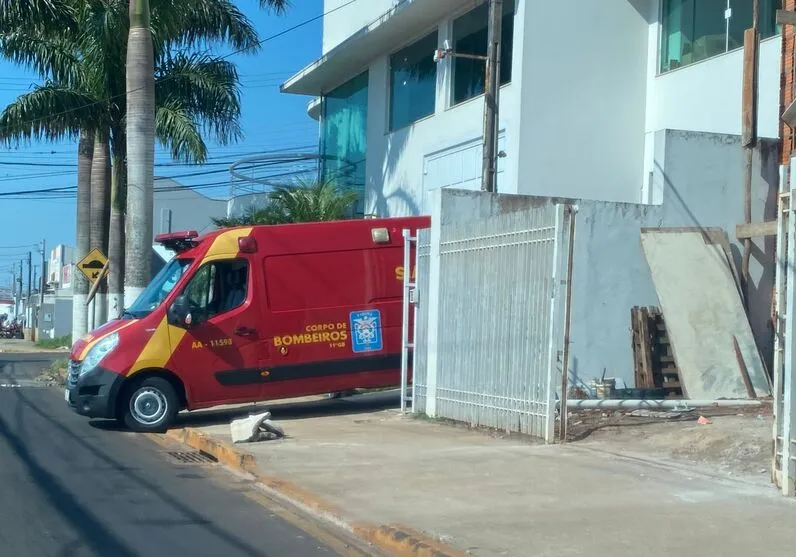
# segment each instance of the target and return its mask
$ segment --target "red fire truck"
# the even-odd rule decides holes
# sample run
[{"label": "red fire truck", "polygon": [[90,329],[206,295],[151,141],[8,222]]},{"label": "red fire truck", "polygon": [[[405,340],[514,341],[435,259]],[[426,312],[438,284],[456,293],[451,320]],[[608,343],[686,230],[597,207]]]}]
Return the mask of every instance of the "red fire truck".
[{"label": "red fire truck", "polygon": [[73,410],[84,416],[119,420],[135,431],[163,431],[183,408],[192,410],[221,405],[397,385],[400,381],[404,229],[415,231],[430,226],[430,217],[408,217],[221,229],[200,237],[194,231],[157,236],[156,241],[177,253],[119,318],[91,332],[72,346],[65,399]]}]

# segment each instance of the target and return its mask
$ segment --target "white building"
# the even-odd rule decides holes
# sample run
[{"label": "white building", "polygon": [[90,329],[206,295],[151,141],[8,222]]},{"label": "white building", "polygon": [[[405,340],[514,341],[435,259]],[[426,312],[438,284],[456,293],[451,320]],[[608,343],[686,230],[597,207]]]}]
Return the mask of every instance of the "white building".
[{"label": "white building", "polygon": [[[642,203],[660,203],[666,178],[668,129],[715,135],[716,140],[741,134],[742,34],[752,23],[752,0],[505,0],[499,148],[506,154],[499,162],[498,191]],[[320,120],[324,175],[363,189],[364,212],[381,216],[428,212],[428,191],[441,187],[480,188],[483,117],[483,62],[457,58],[434,64],[433,51],[447,41],[458,52],[486,54],[488,10],[481,0],[324,0],[323,56],[282,84],[284,92],[312,96],[309,114]],[[781,43],[773,16],[782,0],[761,0],[761,46],[758,132],[761,138],[778,138]],[[700,173],[713,171],[698,165],[699,153],[695,151],[692,177],[698,182]],[[727,157],[739,156],[739,147],[729,140]]]}]

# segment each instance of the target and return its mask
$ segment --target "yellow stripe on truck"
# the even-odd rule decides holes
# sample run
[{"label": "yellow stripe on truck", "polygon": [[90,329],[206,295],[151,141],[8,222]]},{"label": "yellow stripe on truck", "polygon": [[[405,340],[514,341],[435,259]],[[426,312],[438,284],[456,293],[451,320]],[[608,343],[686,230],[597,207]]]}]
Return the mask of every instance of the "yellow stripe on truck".
[{"label": "yellow stripe on truck", "polygon": [[[128,373],[128,377],[140,371],[147,369],[164,369],[171,358],[173,352],[172,347],[176,350],[187,331],[181,328],[169,325],[166,316],[162,320],[147,343]],[[250,236],[253,227],[247,227],[226,231],[217,236],[201,261],[202,264],[215,259],[235,256],[239,253],[238,238]]]},{"label": "yellow stripe on truck", "polygon": [[102,335],[95,338],[87,344],[79,356],[79,361],[83,361],[88,354],[88,353],[97,343],[105,338],[109,335],[122,330],[127,327],[132,325],[138,321],[134,320],[130,320],[129,322],[121,326],[113,332]]},{"label": "yellow stripe on truck", "polygon": [[202,263],[224,256],[228,257],[237,255],[240,251],[238,243],[238,238],[246,237],[250,235],[252,231],[252,227],[247,227],[230,230],[222,233],[217,236],[203,258]]},{"label": "yellow stripe on truck", "polygon": [[172,354],[172,341],[175,348],[178,346],[186,332],[186,330],[169,325],[166,317],[164,317],[154,332],[128,373],[128,377],[133,374],[146,369],[165,369],[166,365],[170,359]]}]

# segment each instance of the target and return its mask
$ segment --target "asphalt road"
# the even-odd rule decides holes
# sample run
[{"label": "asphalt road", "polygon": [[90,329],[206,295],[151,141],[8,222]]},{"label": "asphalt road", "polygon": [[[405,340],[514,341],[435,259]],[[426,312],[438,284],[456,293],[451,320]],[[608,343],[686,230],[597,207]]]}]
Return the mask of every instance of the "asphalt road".
[{"label": "asphalt road", "polygon": [[252,486],[213,464],[180,464],[168,451],[173,449],[186,451],[185,447],[164,447],[143,436],[112,429],[107,422],[92,422],[71,412],[64,402],[62,392],[54,388],[36,387],[31,381],[52,356],[0,353],[0,555],[35,557],[160,557],[189,555],[193,557],[298,557],[366,554],[350,548],[322,527],[259,495],[252,495]]}]

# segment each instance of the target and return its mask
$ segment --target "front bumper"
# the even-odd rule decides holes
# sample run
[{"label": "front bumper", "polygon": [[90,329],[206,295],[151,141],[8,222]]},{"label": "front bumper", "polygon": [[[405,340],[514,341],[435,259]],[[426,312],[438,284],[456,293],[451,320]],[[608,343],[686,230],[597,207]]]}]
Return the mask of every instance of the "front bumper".
[{"label": "front bumper", "polygon": [[99,367],[83,376],[79,376],[79,363],[70,361],[66,386],[67,392],[67,401],[70,408],[78,414],[92,418],[112,419],[116,417],[117,400],[124,378],[118,374]]}]

